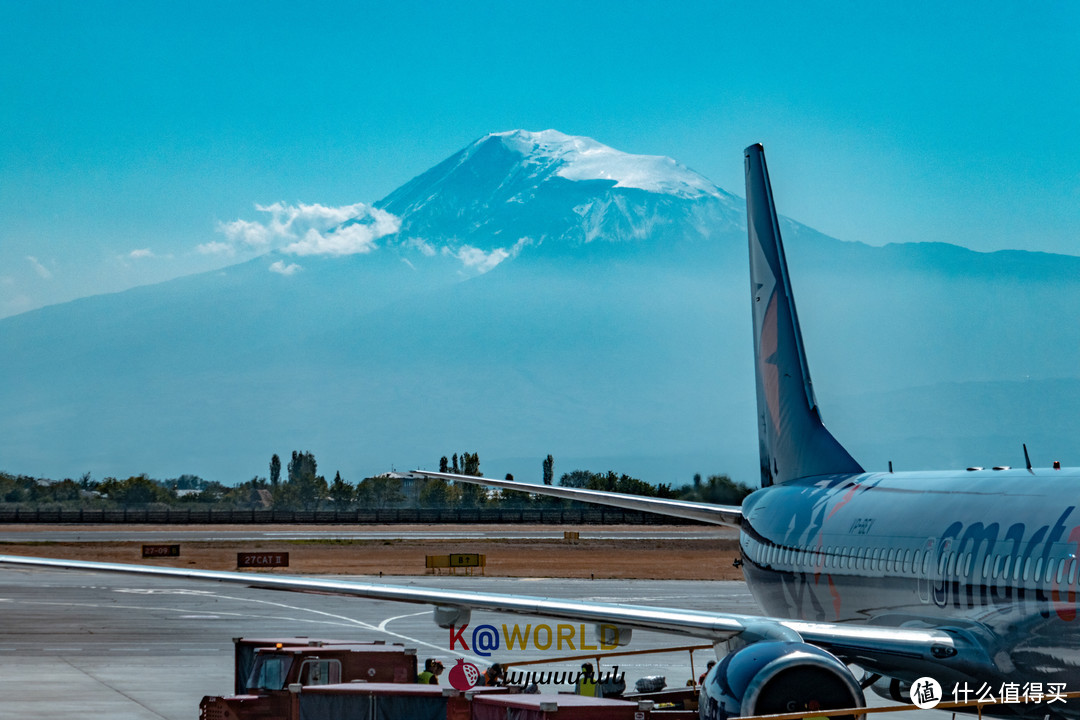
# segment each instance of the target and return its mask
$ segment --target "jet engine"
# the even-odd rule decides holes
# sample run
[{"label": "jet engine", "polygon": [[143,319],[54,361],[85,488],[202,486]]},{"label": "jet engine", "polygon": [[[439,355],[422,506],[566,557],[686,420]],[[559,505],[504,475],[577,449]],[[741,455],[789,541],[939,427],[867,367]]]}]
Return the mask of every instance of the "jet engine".
[{"label": "jet engine", "polygon": [[[753,643],[727,655],[708,673],[700,692],[700,717],[704,720],[724,720],[729,717],[864,707],[865,699],[859,683],[843,662],[825,650],[800,642],[763,641]],[[865,716],[861,714],[857,716],[846,716],[840,720],[862,720]]]}]

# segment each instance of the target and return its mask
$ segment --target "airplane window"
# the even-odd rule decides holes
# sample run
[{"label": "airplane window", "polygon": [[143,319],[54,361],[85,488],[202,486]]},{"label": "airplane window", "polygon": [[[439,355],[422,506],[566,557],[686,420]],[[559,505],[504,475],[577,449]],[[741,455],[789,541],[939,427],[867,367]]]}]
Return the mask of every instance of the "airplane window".
[{"label": "airplane window", "polygon": [[943,552],[939,559],[939,563],[938,572],[939,578],[944,576],[948,561],[948,554]]},{"label": "airplane window", "polygon": [[896,553],[895,548],[889,550],[886,562],[886,571],[895,571],[895,563]]},{"label": "airplane window", "polygon": [[984,580],[989,578],[990,574],[990,569],[992,558],[992,556],[988,553],[985,558],[983,563],[981,576]]},{"label": "airplane window", "polygon": [[1030,576],[1031,564],[1031,558],[1029,557],[1024,560],[1023,566],[1023,570],[1022,577],[1023,575],[1023,580],[1027,581]]},{"label": "airplane window", "polygon": [[1033,575],[1033,579],[1036,583],[1040,582],[1042,573],[1043,565],[1043,558],[1039,558],[1036,562]]},{"label": "airplane window", "polygon": [[906,574],[911,572],[913,567],[912,562],[912,551],[909,549],[904,552],[904,558],[902,567],[902,571]]},{"label": "airplane window", "polygon": [[1002,574],[1003,579],[1007,580],[1009,576],[1012,560],[1011,556],[1005,556],[1003,565]]},{"label": "airplane window", "polygon": [[1068,582],[1070,585],[1073,584],[1076,578],[1077,568],[1077,564],[1075,559],[1068,559]]},{"label": "airplane window", "polygon": [[1056,581],[1058,585],[1060,585],[1064,576],[1066,561],[1063,559],[1059,561],[1056,576]]},{"label": "airplane window", "polygon": [[949,553],[948,556],[947,575],[951,576],[955,575],[957,562],[957,557],[956,553]]},{"label": "airplane window", "polygon": [[1002,559],[1000,555],[995,555],[994,564],[992,570],[992,578],[997,580],[999,573],[1001,566],[1001,561]]},{"label": "airplane window", "polygon": [[921,550],[915,550],[912,557],[911,567],[911,571],[913,574],[917,574],[920,568]]},{"label": "airplane window", "polygon": [[881,548],[875,548],[873,554],[871,565],[871,569],[876,570],[880,570],[881,568],[880,558],[881,554]]},{"label": "airplane window", "polygon": [[931,551],[927,550],[923,555],[922,566],[922,575],[929,578],[929,573],[931,558]]},{"label": "airplane window", "polygon": [[971,572],[973,560],[973,553],[967,553],[964,560],[963,570],[963,574],[966,578],[971,576]]}]

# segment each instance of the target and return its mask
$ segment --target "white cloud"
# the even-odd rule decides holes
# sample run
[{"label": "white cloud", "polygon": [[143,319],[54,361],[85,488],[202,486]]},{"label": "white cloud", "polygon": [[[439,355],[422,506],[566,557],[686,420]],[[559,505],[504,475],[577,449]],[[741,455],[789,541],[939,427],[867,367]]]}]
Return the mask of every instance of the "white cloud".
[{"label": "white cloud", "polygon": [[300,265],[293,263],[286,264],[283,260],[278,260],[269,266],[269,270],[276,273],[286,276],[291,276],[303,268]]},{"label": "white cloud", "polygon": [[420,238],[413,237],[408,240],[406,244],[407,246],[418,250],[426,257],[434,257],[437,253],[436,248],[425,240]]},{"label": "white cloud", "polygon": [[38,275],[43,279],[48,280],[52,279],[53,275],[51,271],[47,268],[34,256],[26,256],[26,258],[31,264]]},{"label": "white cloud", "polygon": [[466,245],[451,254],[458,259],[467,267],[476,269],[483,273],[490,271],[508,257],[509,253],[501,247],[486,253],[481,249]]},{"label": "white cloud", "polygon": [[[238,219],[229,223],[223,223],[218,227],[232,243],[246,245],[253,248],[258,248],[266,246],[270,243],[273,233],[271,229],[258,223]],[[265,209],[256,206],[260,211]]]},{"label": "white cloud", "polygon": [[454,250],[444,248],[443,252],[461,261],[465,267],[474,269],[483,274],[493,269],[506,259],[517,257],[521,250],[532,243],[531,238],[523,237],[517,241],[513,247],[508,250],[499,247],[488,252],[466,245]]},{"label": "white cloud", "polygon": [[129,258],[135,259],[146,258],[150,258],[155,257],[154,253],[148,248],[144,248],[142,249],[138,249],[131,251],[128,255]]},{"label": "white cloud", "polygon": [[400,219],[385,211],[360,203],[339,207],[330,207],[318,204],[285,205],[279,202],[268,206],[256,205],[256,209],[269,215],[265,221],[259,222],[240,219],[227,223],[219,223],[218,230],[225,235],[227,242],[213,242],[198,246],[198,251],[205,254],[257,250],[278,249],[289,254],[338,256],[368,253],[377,248],[376,241],[380,238],[397,232],[400,227]]},{"label": "white cloud", "polygon": [[196,249],[200,254],[210,254],[231,255],[235,254],[233,246],[227,243],[218,241],[211,242],[198,245]]}]

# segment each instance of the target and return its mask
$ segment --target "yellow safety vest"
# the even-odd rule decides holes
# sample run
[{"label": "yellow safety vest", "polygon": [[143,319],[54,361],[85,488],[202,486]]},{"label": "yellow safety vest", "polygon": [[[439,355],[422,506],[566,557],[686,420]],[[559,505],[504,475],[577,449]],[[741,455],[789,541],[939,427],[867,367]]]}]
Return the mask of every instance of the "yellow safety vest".
[{"label": "yellow safety vest", "polygon": [[595,697],[597,694],[597,683],[593,680],[582,677],[577,683],[577,694],[584,696],[591,696]]}]

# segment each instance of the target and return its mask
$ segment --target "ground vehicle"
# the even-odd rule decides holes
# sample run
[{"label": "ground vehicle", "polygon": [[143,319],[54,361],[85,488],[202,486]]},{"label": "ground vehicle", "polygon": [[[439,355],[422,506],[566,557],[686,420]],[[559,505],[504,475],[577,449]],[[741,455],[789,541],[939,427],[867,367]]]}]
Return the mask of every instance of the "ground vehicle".
[{"label": "ground vehicle", "polygon": [[294,638],[273,639],[234,638],[234,696],[205,696],[200,704],[200,720],[234,720],[240,718],[283,718],[296,716],[294,710],[296,690],[300,688],[361,681],[371,683],[417,683],[416,650],[399,644]]}]

